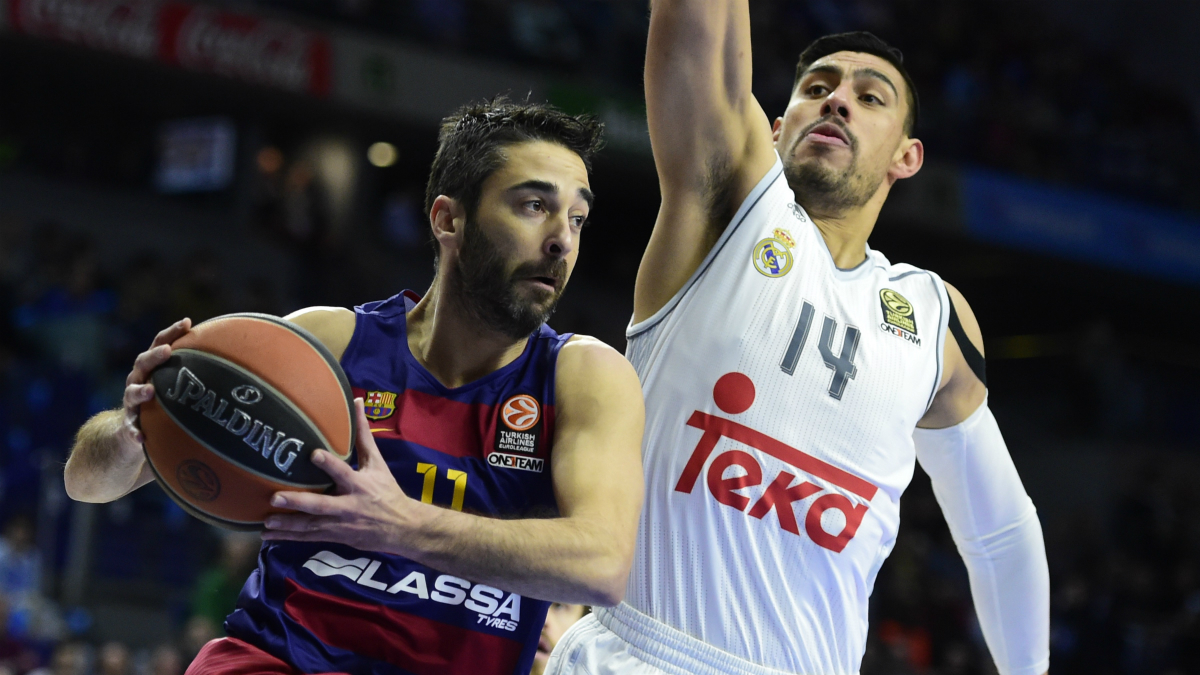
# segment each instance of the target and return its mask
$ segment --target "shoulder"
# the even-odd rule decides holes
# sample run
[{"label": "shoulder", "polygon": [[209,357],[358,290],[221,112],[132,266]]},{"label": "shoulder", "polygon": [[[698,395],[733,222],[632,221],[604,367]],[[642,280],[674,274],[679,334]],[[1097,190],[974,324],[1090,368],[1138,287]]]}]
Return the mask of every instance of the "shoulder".
[{"label": "shoulder", "polygon": [[283,318],[303,328],[312,334],[333,353],[334,357],[340,360],[352,338],[356,323],[356,315],[354,311],[345,308],[316,306],[297,310]]},{"label": "shoulder", "polygon": [[948,295],[966,336],[980,353],[985,354],[981,329],[971,307],[961,292],[951,284],[943,281]]},{"label": "shoulder", "polygon": [[601,340],[588,336],[576,334],[570,337],[559,351],[557,369],[559,373],[578,374],[593,370],[627,370],[632,373],[632,367],[622,354]]},{"label": "shoulder", "polygon": [[622,354],[600,340],[589,336],[574,335],[565,343],[559,352],[556,371],[557,396],[597,398],[611,394],[627,396],[635,391],[640,401],[640,385],[633,367]]}]

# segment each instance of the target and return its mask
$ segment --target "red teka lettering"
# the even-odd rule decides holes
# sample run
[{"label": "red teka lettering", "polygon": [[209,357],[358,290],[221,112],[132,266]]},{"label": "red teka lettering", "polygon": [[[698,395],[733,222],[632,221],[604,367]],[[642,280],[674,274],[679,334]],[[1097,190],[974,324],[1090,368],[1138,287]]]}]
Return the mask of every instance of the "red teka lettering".
[{"label": "red teka lettering", "polygon": [[[749,498],[735,492],[737,489],[760,485],[762,480],[762,470],[757,460],[746,452],[733,450],[720,454],[711,464],[707,478],[708,486],[714,497],[723,504],[744,511],[749,503]],[[741,466],[747,472],[739,477],[723,478],[724,470],[733,465]]]},{"label": "red teka lettering", "polygon": [[[728,438],[765,453],[791,466],[849,492],[869,502],[879,490],[872,483],[755,430],[728,419],[694,410],[687,425],[704,431],[675,486],[677,492],[691,493],[719,440]],[[837,492],[826,492],[809,505],[805,518],[805,531],[813,542],[839,554],[854,537],[870,504],[857,504]],[[709,467],[706,480],[709,490],[718,502],[744,512],[750,503],[750,498],[735,491],[762,484],[762,467],[754,456],[742,450],[729,450],[716,455]],[[761,520],[774,509],[782,529],[799,536],[799,527],[793,505],[823,491],[817,484],[806,481],[791,485],[798,477],[782,470],[749,511],[747,515]],[[744,412],[754,401],[754,388],[749,378],[740,373],[729,373],[719,379],[714,389],[714,399],[722,411],[732,414]],[[838,534],[828,533],[821,525],[822,514],[831,509],[841,512],[846,522]],[[725,478],[725,472],[732,465],[744,470],[743,474]],[[738,391],[725,391],[736,385]]]}]

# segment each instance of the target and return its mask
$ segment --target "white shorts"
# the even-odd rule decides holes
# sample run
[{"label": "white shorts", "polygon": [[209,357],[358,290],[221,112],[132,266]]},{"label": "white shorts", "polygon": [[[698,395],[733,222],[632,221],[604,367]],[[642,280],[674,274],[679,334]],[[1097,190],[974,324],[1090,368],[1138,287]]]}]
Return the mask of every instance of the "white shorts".
[{"label": "white shorts", "polygon": [[599,608],[579,621],[563,635],[550,657],[545,675],[788,675],[783,671],[776,670],[744,660],[690,636],[637,611],[625,603],[612,608]]}]

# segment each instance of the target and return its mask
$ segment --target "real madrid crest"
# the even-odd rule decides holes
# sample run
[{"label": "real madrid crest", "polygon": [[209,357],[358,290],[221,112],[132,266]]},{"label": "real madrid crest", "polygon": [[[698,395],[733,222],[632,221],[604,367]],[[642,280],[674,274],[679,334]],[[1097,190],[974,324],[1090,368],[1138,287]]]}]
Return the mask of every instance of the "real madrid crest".
[{"label": "real madrid crest", "polygon": [[773,278],[782,277],[790,271],[794,261],[793,255],[789,246],[782,239],[775,237],[771,237],[760,240],[755,246],[752,256],[752,261],[757,271],[765,276]]}]

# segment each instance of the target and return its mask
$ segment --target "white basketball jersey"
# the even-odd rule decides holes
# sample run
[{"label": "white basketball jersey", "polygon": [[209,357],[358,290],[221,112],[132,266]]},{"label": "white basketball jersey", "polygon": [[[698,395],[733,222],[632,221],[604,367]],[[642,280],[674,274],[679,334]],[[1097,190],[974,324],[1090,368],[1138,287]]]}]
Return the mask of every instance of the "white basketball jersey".
[{"label": "white basketball jersey", "polygon": [[866,261],[851,270],[836,269],[822,236],[794,198],[779,160],[748,197],[698,270],[676,296],[654,316],[629,328],[628,357],[641,377],[647,412],[643,452],[647,492],[626,601],[639,611],[743,659],[780,670],[811,675],[858,673],[867,637],[868,601],[878,570],[893,547],[899,524],[899,499],[912,477],[915,459],[912,431],[931,403],[939,382],[949,303],[943,282],[933,273],[890,261],[868,248]]}]

